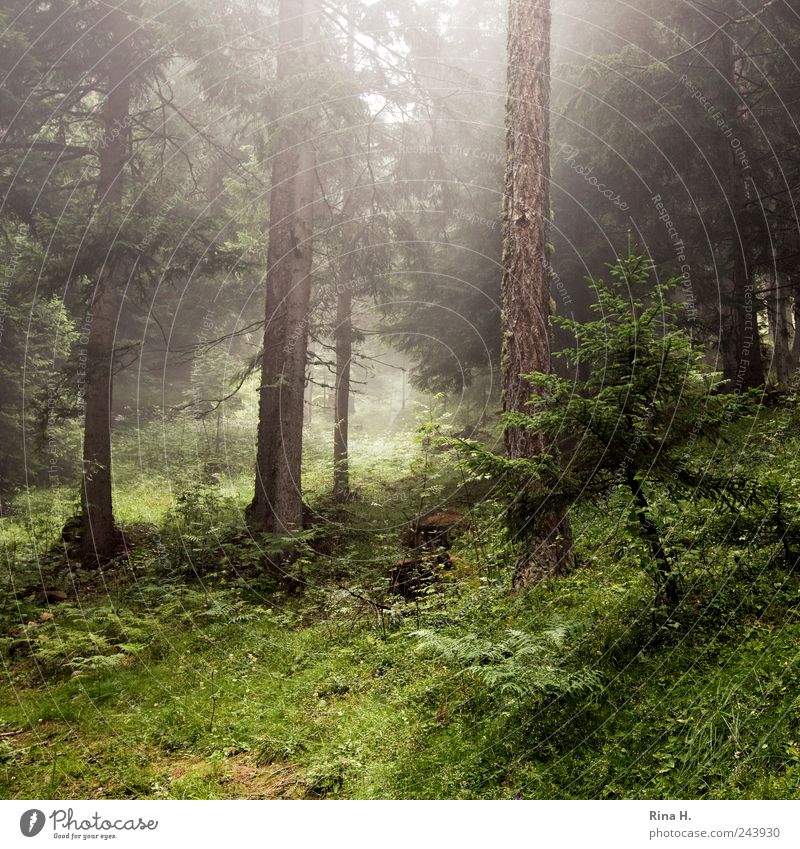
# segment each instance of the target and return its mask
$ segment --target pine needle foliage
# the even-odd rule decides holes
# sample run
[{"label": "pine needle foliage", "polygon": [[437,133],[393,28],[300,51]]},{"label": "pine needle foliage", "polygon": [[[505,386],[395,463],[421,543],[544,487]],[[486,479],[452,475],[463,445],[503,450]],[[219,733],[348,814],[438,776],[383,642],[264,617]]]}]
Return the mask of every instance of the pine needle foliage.
[{"label": "pine needle foliage", "polygon": [[755,485],[746,478],[716,473],[703,451],[723,440],[726,426],[745,415],[752,407],[753,394],[730,391],[721,375],[708,365],[703,349],[679,323],[683,307],[677,298],[681,282],[678,278],[658,281],[652,261],[633,252],[610,267],[609,280],[589,280],[596,295],[596,319],[587,323],[556,316],[554,322],[572,334],[576,345],[554,355],[566,361],[574,375],[589,375],[582,379],[568,379],[556,374],[534,373],[526,376],[537,391],[529,411],[506,414],[505,426],[545,433],[551,449],[530,458],[512,459],[489,452],[476,442],[463,441],[468,466],[476,476],[496,478],[508,504],[507,520],[513,536],[521,535],[552,509],[568,509],[580,502],[600,503],[615,490],[625,486],[631,494],[631,517],[648,546],[659,589],[670,601],[678,601],[677,582],[663,546],[648,493],[655,488],[673,501],[700,499],[735,508],[757,498]]}]

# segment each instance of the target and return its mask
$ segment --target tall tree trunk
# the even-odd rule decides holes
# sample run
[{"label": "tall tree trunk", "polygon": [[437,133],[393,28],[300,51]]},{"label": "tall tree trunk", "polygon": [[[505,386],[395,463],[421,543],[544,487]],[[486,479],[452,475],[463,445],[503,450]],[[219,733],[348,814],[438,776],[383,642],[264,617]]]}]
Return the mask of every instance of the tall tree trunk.
[{"label": "tall tree trunk", "polygon": [[[550,288],[548,252],[549,186],[550,36],[551,17],[549,0],[509,0],[508,42],[507,159],[504,226],[505,230],[503,292],[504,348],[503,355],[503,405],[505,411],[527,411],[534,394],[532,386],[521,375],[550,369],[549,332]],[[514,584],[523,587],[542,577],[568,570],[572,565],[571,535],[567,516],[558,510],[532,517],[528,531],[519,542],[521,549],[515,569]],[[513,428],[506,431],[506,449],[511,458],[533,457],[547,448],[543,435]]]},{"label": "tall tree trunk", "polygon": [[347,496],[349,492],[349,444],[348,440],[350,409],[350,376],[352,352],[352,281],[348,281],[345,286],[340,286],[337,292],[337,321],[335,337],[336,363],[334,445],[334,493],[340,496]]},{"label": "tall tree trunk", "polygon": [[800,366],[800,283],[796,277],[794,278],[792,306],[793,330],[793,336],[791,352],[792,364],[792,369],[797,370]]},{"label": "tall tree trunk", "polygon": [[773,288],[767,298],[767,303],[770,331],[773,347],[773,355],[772,360],[776,381],[778,388],[785,391],[789,386],[791,380],[792,362],[792,325],[790,295],[790,283],[787,275],[778,271],[774,276]]},{"label": "tall tree trunk", "polygon": [[[721,307],[720,338],[723,372],[736,392],[765,384],[752,266],[748,262],[747,247],[754,234],[748,231],[746,218],[747,192],[746,177],[731,139],[722,134],[719,142],[726,147],[723,158],[731,220],[730,232],[722,241],[723,254],[720,258],[723,278],[720,285]],[[742,126],[740,118],[743,106],[739,91],[739,78],[735,48],[726,30],[717,36],[717,69],[721,83],[719,101],[728,125],[734,128]]]},{"label": "tall tree trunk", "polygon": [[[349,219],[351,204],[345,203],[344,212],[343,245],[346,252],[342,265],[347,270],[337,288],[337,299],[335,341],[335,365],[334,458],[334,494],[343,497],[349,496],[349,431],[351,387],[350,383],[352,352],[352,288],[354,284],[355,246],[355,227]],[[354,182],[352,127],[348,127],[344,139],[343,151],[344,179],[345,191],[349,191],[352,198],[356,189]],[[346,66],[352,70],[354,66],[354,27],[351,8],[349,21]]]},{"label": "tall tree trunk", "polygon": [[[311,142],[312,123],[308,111],[296,109],[283,121],[273,155],[266,290],[266,314],[260,395],[255,493],[247,512],[248,525],[254,531],[286,533],[303,526],[303,506],[301,488],[301,470],[304,396],[308,334],[308,310],[311,290],[313,201],[315,178],[313,148]],[[311,34],[314,0],[280,0],[277,81],[282,90],[290,88],[292,79],[301,80],[311,61],[308,49]]]},{"label": "tall tree trunk", "polygon": [[128,158],[132,67],[130,42],[131,23],[124,11],[116,8],[109,13],[108,24],[115,43],[111,57],[107,83],[108,89],[102,111],[102,134],[98,147],[99,155],[98,216],[105,216],[109,242],[103,264],[98,272],[89,313],[90,326],[86,352],[82,494],[81,554],[85,566],[99,565],[113,555],[118,545],[119,535],[114,522],[112,496],[111,415],[115,332],[127,273],[126,263],[112,244],[123,201],[125,167]]}]

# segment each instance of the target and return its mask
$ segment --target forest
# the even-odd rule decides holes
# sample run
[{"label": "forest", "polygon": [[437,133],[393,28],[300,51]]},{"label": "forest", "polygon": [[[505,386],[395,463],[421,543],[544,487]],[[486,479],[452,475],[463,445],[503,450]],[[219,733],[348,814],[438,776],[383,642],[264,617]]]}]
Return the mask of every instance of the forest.
[{"label": "forest", "polygon": [[800,3],[785,0],[0,0],[0,799],[800,799],[800,453]]}]

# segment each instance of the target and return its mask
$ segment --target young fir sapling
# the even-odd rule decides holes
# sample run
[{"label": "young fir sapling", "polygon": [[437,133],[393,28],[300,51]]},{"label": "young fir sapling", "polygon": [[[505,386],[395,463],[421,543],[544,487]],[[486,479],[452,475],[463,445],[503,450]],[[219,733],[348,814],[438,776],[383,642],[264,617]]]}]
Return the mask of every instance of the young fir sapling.
[{"label": "young fir sapling", "polygon": [[507,504],[506,518],[512,538],[523,538],[550,509],[568,509],[580,501],[599,502],[622,486],[630,493],[630,516],[647,547],[659,598],[674,605],[680,598],[678,567],[667,552],[649,492],[658,491],[673,501],[703,499],[730,504],[740,503],[752,495],[753,487],[749,480],[718,474],[698,458],[696,447],[721,438],[724,427],[747,412],[751,395],[727,392],[723,377],[707,364],[703,350],[678,323],[682,305],[668,299],[681,283],[677,278],[657,281],[653,261],[633,253],[610,267],[610,280],[589,280],[596,295],[596,319],[585,323],[555,315],[552,321],[572,334],[576,345],[553,355],[566,360],[575,375],[589,374],[583,380],[542,373],[525,375],[537,390],[529,411],[504,415],[505,426],[545,433],[549,449],[535,456],[515,460],[489,452],[476,442],[460,441],[467,450],[467,464],[475,475],[495,477]]}]

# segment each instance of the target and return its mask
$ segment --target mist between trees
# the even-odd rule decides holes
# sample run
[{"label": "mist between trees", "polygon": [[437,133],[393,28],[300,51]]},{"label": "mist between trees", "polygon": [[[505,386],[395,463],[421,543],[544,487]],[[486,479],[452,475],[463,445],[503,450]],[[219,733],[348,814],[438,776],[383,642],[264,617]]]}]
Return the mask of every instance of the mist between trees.
[{"label": "mist between trees", "polygon": [[[793,668],[781,653],[795,636],[800,514],[795,430],[800,351],[800,236],[796,204],[800,173],[800,20],[788,0],[631,0],[425,0],[415,3],[304,0],[3,2],[0,7],[0,537],[7,567],[0,632],[7,674],[39,705],[38,683],[135,679],[140,661],[175,660],[183,689],[197,693],[182,656],[196,650],[207,661],[209,710],[186,737],[174,717],[140,731],[153,760],[176,750],[255,771],[280,764],[307,796],[526,795],[641,796],[783,794],[798,780],[797,713],[776,693],[768,709],[785,739],[776,742],[760,721],[742,719],[742,740],[700,723],[722,754],[706,757],[701,740],[626,712],[626,686],[653,716],[661,681],[653,660],[706,669],[706,636],[737,670],[750,668],[740,649],[761,627],[779,631],[769,679],[792,685]],[[274,677],[253,685],[276,704],[302,703],[307,726],[287,708],[264,733],[247,694],[262,652]],[[9,786],[25,763],[39,791],[47,769],[37,753],[6,751],[0,722],[0,761]],[[53,759],[49,790],[95,792],[95,785]],[[695,700],[718,718],[723,709],[697,682],[677,696],[676,717]],[[358,715],[340,741],[331,705],[348,697]],[[146,769],[135,796],[172,785]],[[240,660],[245,670],[226,692],[220,681]],[[266,794],[291,795],[276,772]],[[426,735],[433,739],[430,764],[418,753]],[[217,637],[232,661],[211,658]],[[755,758],[765,738],[772,767]]]}]

